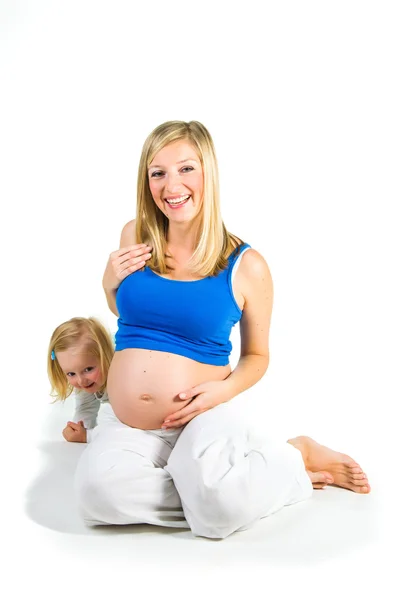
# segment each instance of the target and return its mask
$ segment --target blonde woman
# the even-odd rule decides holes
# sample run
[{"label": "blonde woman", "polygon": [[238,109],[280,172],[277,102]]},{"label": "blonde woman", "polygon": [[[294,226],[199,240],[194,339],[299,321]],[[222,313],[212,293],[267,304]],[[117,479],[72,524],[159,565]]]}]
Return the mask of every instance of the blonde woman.
[{"label": "blonde woman", "polygon": [[[83,517],[88,525],[146,523],[174,527],[190,527],[194,535],[223,539],[233,532],[245,528],[285,506],[309,498],[313,489],[335,484],[360,493],[369,493],[368,479],[358,464],[349,457],[324,447],[305,436],[277,444],[266,436],[259,440],[235,418],[230,400],[255,384],[266,372],[269,361],[268,337],[273,299],[272,281],[267,264],[259,252],[226,230],[220,212],[217,162],[212,137],[200,122],[169,121],[157,127],[145,141],[139,165],[136,219],[123,227],[119,249],[111,254],[103,278],[103,284],[110,310],[119,317],[115,351],[108,377],[108,393],[115,416],[83,454],[77,471],[76,488]],[[240,321],[241,357],[233,371],[229,364],[231,328]]]},{"label": "blonde woman", "polygon": [[47,365],[48,375],[51,386],[51,395],[57,400],[63,401],[74,392],[75,396],[75,413],[72,421],[68,422],[62,433],[67,442],[75,442],[86,443],[91,441],[101,405],[108,405],[108,397],[106,386],[108,372],[114,352],[114,345],[112,337],[101,322],[95,318],[85,318],[75,317],[61,324],[54,331],[50,340],[47,359]]}]

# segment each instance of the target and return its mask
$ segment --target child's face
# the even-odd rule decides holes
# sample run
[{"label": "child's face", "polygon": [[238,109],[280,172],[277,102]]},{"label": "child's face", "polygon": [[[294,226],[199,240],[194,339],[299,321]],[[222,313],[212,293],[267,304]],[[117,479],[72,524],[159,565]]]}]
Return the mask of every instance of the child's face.
[{"label": "child's face", "polygon": [[87,351],[83,346],[78,347],[73,347],[61,352],[57,352],[56,357],[69,383],[75,388],[81,389],[93,393],[99,391],[105,381],[101,373],[99,360]]}]

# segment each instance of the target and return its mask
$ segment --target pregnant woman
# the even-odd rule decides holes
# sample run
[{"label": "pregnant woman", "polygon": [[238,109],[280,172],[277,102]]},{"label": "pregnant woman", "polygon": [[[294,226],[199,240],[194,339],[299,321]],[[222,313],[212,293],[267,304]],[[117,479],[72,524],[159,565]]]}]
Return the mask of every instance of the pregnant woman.
[{"label": "pregnant woman", "polygon": [[[334,484],[363,494],[371,491],[365,474],[353,459],[320,445],[310,438],[300,437],[280,444],[266,437],[258,438],[236,419],[229,400],[253,386],[266,372],[269,360],[268,338],[273,296],[272,280],[266,261],[257,251],[227,231],[220,215],[218,169],[212,137],[200,122],[171,121],[158,126],[145,141],[139,165],[136,220],[124,225],[119,249],[111,254],[102,280],[110,309],[119,317],[115,353],[109,371],[107,388],[111,406],[108,424],[99,426],[79,463],[75,483],[82,514],[87,525],[147,523],[172,527],[189,527],[195,535],[221,539],[288,505],[311,497],[312,489]],[[241,355],[234,371],[229,365],[231,329],[240,321]]]}]

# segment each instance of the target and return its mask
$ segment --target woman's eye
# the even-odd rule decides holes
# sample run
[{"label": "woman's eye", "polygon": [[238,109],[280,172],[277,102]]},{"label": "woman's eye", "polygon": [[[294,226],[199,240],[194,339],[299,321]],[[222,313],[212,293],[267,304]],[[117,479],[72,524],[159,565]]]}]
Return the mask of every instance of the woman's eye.
[{"label": "woman's eye", "polygon": [[[158,172],[153,172],[151,176],[152,177],[157,177],[160,173],[162,176],[163,172],[157,171]],[[194,170],[193,167],[192,167],[188,166],[190,167],[184,167],[180,170],[184,171],[185,169],[189,169],[190,171]]]}]

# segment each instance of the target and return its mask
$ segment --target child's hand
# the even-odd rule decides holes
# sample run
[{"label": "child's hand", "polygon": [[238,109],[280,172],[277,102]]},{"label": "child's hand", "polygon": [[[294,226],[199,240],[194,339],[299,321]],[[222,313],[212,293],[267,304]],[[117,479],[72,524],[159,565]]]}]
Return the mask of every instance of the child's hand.
[{"label": "child's hand", "polygon": [[83,424],[83,421],[79,421],[78,423],[71,422],[69,421],[64,429],[62,433],[66,441],[70,442],[74,442],[87,443],[87,435],[86,430]]}]

